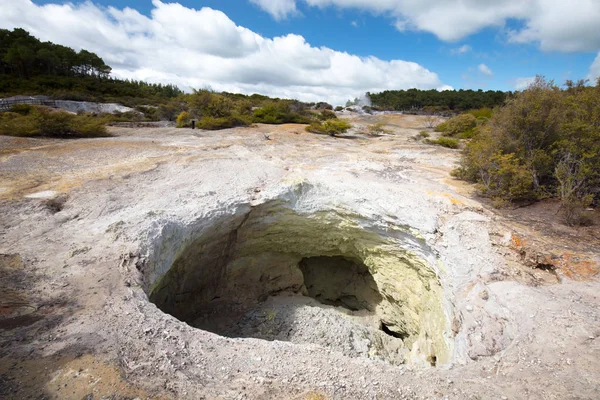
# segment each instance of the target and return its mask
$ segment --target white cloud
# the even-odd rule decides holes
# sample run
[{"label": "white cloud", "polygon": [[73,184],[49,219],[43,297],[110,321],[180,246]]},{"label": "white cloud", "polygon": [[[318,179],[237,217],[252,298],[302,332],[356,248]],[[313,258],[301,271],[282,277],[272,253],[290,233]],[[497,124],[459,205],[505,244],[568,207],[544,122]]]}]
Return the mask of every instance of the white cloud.
[{"label": "white cloud", "polygon": [[295,0],[249,0],[253,3],[257,5],[265,11],[272,15],[276,20],[281,20],[298,13]]},{"label": "white cloud", "polygon": [[101,8],[89,2],[76,5],[70,3],[62,4],[37,5],[28,0],[0,0],[0,28],[22,27],[44,41],[48,40],[76,48],[85,48],[98,54],[113,68],[115,76],[176,84],[183,88],[200,88],[209,86],[216,90],[247,93],[260,93],[309,101],[325,100],[340,104],[365,92],[416,87],[422,89],[445,88],[438,75],[415,63],[401,60],[384,61],[374,57],[361,57],[323,47],[313,47],[301,36],[292,34],[271,38],[265,38],[243,27],[238,26],[223,13],[209,8],[194,10],[175,3],[169,4],[154,0],[150,18],[132,9]]},{"label": "white cloud", "polygon": [[590,80],[592,84],[595,84],[595,80],[599,78],[600,78],[600,53],[598,53],[598,54],[590,67],[589,73],[587,77]]},{"label": "white cloud", "polygon": [[483,74],[488,76],[492,76],[493,74],[492,70],[486,65],[482,63],[478,65],[478,70]]},{"label": "white cloud", "polygon": [[275,3],[289,7],[303,1],[309,6],[322,7],[332,6],[364,10],[379,15],[389,16],[395,20],[394,25],[401,31],[409,29],[431,32],[443,41],[456,41],[477,32],[486,27],[503,27],[508,20],[518,20],[524,23],[523,28],[510,32],[509,40],[519,43],[538,43],[543,50],[574,51],[597,51],[600,47],[600,32],[597,28],[600,24],[600,1],[596,0],[505,0],[501,1],[485,0],[348,0],[252,0],[277,18],[281,18],[280,14],[271,12]]},{"label": "white cloud", "polygon": [[514,89],[518,91],[521,91],[527,89],[531,83],[535,82],[535,77],[520,77],[515,80]]},{"label": "white cloud", "polygon": [[471,47],[472,46],[466,45],[466,44],[454,49],[451,49],[451,54],[461,54],[459,55],[465,54],[473,50]]}]

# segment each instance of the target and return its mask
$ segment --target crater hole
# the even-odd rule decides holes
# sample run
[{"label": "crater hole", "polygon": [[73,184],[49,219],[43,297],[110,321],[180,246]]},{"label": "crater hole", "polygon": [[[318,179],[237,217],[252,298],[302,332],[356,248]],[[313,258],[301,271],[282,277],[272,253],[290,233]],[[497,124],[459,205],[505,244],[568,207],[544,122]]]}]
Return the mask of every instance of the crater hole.
[{"label": "crater hole", "polygon": [[[441,287],[436,276],[423,260],[406,252],[378,229],[377,233],[362,228],[344,215],[334,212],[311,215],[300,215],[279,203],[252,208],[248,213],[217,221],[178,251],[175,261],[161,274],[149,276],[148,289],[150,299],[162,310],[197,328],[230,338],[253,338],[317,344],[356,357],[377,357],[400,365],[418,353],[424,365],[437,365],[440,355],[447,358],[448,348],[443,338],[447,322],[441,307]],[[419,351],[410,353],[414,345]]]}]

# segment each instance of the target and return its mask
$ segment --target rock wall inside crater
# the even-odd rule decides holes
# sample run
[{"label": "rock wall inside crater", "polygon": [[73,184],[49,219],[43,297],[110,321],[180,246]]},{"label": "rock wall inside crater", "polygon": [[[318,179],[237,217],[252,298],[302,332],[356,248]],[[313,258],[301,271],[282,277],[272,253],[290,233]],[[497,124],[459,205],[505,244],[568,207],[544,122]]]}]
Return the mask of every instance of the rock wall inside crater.
[{"label": "rock wall inside crater", "polygon": [[[153,282],[148,282],[150,299],[162,310],[194,326],[225,335],[224,326],[256,314],[248,313],[272,297],[284,294],[310,297],[322,304],[365,314],[376,320],[381,331],[398,341],[407,351],[406,361],[416,364],[442,364],[450,361],[452,350],[449,317],[444,306],[443,292],[438,277],[423,255],[406,249],[398,239],[386,234],[389,230],[373,228],[376,224],[351,213],[340,210],[325,210],[309,214],[299,213],[284,201],[273,201],[252,208],[243,215],[226,216],[216,219],[198,234],[197,238],[178,249],[176,259],[165,273]],[[378,349],[378,340],[371,340],[370,354],[384,354],[387,349]]]}]

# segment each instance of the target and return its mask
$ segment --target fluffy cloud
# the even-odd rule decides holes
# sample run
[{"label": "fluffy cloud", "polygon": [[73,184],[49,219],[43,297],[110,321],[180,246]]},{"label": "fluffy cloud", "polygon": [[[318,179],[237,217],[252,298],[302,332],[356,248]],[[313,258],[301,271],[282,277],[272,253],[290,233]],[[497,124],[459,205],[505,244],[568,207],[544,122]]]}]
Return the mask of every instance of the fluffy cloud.
[{"label": "fluffy cloud", "polygon": [[531,83],[535,82],[535,77],[520,77],[522,78],[517,78],[515,81],[514,88],[515,90],[520,91],[527,89]]},{"label": "fluffy cloud", "polygon": [[340,104],[365,92],[415,87],[425,89],[435,88],[446,89],[436,74],[413,62],[398,60],[385,61],[372,57],[361,57],[323,47],[313,47],[301,36],[292,34],[273,38],[265,38],[243,27],[238,26],[222,12],[208,8],[194,10],[175,3],[169,4],[154,0],[150,18],[132,9],[102,8],[89,2],[77,5],[69,3],[61,4],[36,5],[29,0],[0,0],[0,27],[10,29],[21,26],[40,39],[97,52],[112,67],[116,76],[176,84],[183,88],[211,87],[216,90],[249,93],[262,93],[275,96],[297,98],[308,101],[327,100]]},{"label": "fluffy cloud", "polygon": [[487,76],[492,76],[493,74],[492,70],[486,65],[482,63],[483,64],[479,64],[478,69],[478,71]]},{"label": "fluffy cloud", "polygon": [[600,0],[571,0],[567,1],[545,0],[506,0],[500,1],[460,0],[273,0],[251,0],[280,19],[280,14],[271,13],[277,2],[291,7],[302,1],[312,7],[324,7],[333,6],[363,10],[376,14],[387,15],[395,19],[395,26],[400,30],[410,29],[431,32],[443,41],[456,41],[487,27],[502,26],[511,18],[523,22],[523,28],[508,33],[510,40],[519,43],[537,42],[543,50],[574,51],[597,51],[600,47],[600,35],[597,28],[600,24]]},{"label": "fluffy cloud", "polygon": [[590,67],[589,73],[587,77],[593,84],[596,79],[600,78],[600,52],[595,59]]},{"label": "fluffy cloud", "polygon": [[273,16],[276,20],[280,20],[284,19],[293,14],[297,14],[296,1],[294,0],[249,0],[253,3],[257,5],[264,10]]}]

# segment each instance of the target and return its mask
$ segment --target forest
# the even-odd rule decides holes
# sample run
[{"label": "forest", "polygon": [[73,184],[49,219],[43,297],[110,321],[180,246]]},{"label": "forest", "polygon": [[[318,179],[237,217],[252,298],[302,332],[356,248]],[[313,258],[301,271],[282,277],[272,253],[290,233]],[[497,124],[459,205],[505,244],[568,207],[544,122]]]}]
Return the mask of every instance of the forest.
[{"label": "forest", "polygon": [[130,106],[142,104],[160,104],[183,93],[180,89],[173,85],[152,84],[144,82],[114,79],[110,77],[112,69],[96,54],[83,49],[77,52],[71,48],[49,42],[42,42],[23,29],[17,28],[12,31],[0,29],[0,98],[15,95],[49,95],[56,99],[87,101],[115,101]]},{"label": "forest", "polygon": [[492,108],[503,104],[507,97],[511,95],[511,92],[474,90],[448,90],[444,91],[430,90],[409,89],[407,90],[390,90],[379,93],[366,93],[370,99],[373,107],[383,110],[400,111],[420,110],[424,109],[431,112],[443,112],[448,111],[459,112],[487,107]]}]

